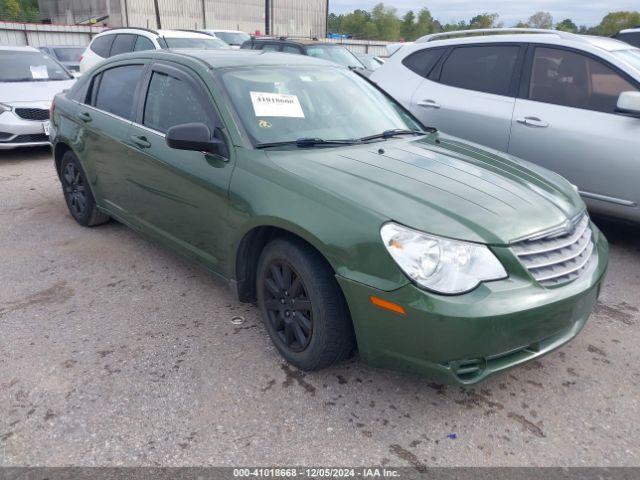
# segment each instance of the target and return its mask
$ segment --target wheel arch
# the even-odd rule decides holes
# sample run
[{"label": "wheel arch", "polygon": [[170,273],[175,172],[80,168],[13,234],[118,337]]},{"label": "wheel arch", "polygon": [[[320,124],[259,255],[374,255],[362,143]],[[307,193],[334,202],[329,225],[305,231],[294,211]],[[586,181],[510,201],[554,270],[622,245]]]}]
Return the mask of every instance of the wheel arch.
[{"label": "wheel arch", "polygon": [[242,235],[235,250],[235,260],[232,266],[234,273],[232,283],[232,287],[238,299],[243,302],[251,302],[256,300],[256,277],[258,261],[262,252],[267,244],[276,238],[287,238],[304,243],[309,246],[322,258],[335,274],[336,269],[325,253],[326,248],[320,240],[308,232],[302,230],[298,227],[274,222],[267,222],[251,226]]},{"label": "wheel arch", "polygon": [[54,145],[53,150],[54,156],[54,160],[56,171],[59,179],[61,174],[61,169],[62,159],[66,152],[71,151],[73,152],[73,150],[67,143],[63,142],[58,142]]}]

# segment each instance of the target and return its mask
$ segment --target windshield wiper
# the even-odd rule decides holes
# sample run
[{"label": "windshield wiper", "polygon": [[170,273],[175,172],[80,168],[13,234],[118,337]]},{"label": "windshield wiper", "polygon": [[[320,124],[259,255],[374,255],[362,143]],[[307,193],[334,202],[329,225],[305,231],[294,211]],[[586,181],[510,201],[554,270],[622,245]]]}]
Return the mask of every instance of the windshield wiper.
[{"label": "windshield wiper", "polygon": [[327,140],[319,138],[299,138],[299,139],[290,141],[274,142],[259,143],[254,146],[258,149],[283,146],[296,146],[300,148],[319,146],[346,145],[351,145],[361,143],[361,140],[357,139],[331,140]]},{"label": "windshield wiper", "polygon": [[390,129],[392,130],[387,130],[381,133],[359,138],[359,140],[364,142],[377,139],[386,139],[402,135],[425,135],[428,133],[423,131],[418,130],[400,129]]}]

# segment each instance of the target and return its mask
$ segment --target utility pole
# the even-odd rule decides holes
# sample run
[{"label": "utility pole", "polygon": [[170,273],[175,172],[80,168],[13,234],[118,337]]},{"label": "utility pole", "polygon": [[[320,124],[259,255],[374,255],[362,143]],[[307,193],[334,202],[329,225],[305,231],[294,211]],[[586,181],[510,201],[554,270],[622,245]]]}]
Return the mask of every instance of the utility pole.
[{"label": "utility pole", "polygon": [[158,0],[154,0],[154,6],[156,19],[157,29],[161,29],[162,28],[161,23],[161,21],[159,9]]},{"label": "utility pole", "polygon": [[271,0],[265,0],[265,35],[268,35],[267,36],[271,34]]}]

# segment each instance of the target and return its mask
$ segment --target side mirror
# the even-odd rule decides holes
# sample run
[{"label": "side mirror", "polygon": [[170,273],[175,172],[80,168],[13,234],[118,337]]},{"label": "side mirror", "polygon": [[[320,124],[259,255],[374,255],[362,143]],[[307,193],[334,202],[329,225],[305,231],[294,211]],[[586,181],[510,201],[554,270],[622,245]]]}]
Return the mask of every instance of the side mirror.
[{"label": "side mirror", "polygon": [[622,114],[640,118],[640,92],[628,91],[620,94],[617,104],[616,112]]},{"label": "side mirror", "polygon": [[214,154],[220,154],[223,149],[224,143],[219,139],[213,137],[209,128],[204,123],[188,123],[174,126],[169,129],[166,135],[166,143],[171,148],[183,150],[206,152]]}]

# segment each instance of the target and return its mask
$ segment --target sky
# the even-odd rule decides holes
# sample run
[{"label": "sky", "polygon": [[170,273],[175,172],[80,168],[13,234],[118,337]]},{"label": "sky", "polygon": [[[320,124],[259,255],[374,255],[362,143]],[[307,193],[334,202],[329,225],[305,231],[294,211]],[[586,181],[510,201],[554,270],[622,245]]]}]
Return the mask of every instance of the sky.
[{"label": "sky", "polygon": [[434,17],[443,23],[463,20],[467,21],[478,13],[498,13],[505,26],[514,26],[520,19],[524,21],[537,11],[547,11],[551,13],[556,23],[566,18],[570,18],[578,25],[593,26],[599,24],[602,18],[611,11],[630,10],[640,10],[640,0],[329,0],[329,12],[346,13],[358,8],[368,10],[381,1],[388,7],[395,7],[401,15],[408,10],[417,11],[424,7],[428,7]]}]

